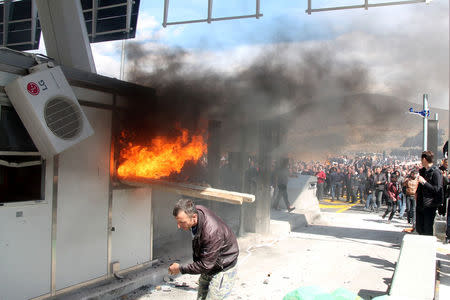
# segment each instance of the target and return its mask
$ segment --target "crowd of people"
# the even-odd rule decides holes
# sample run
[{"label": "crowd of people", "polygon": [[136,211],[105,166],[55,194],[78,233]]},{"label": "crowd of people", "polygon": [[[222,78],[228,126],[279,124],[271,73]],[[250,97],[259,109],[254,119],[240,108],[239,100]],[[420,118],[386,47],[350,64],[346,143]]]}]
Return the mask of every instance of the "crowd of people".
[{"label": "crowd of people", "polygon": [[[317,199],[322,200],[326,195],[333,200],[343,200],[350,203],[364,203],[364,210],[378,213],[382,206],[387,207],[382,216],[389,223],[398,212],[398,218],[406,220],[414,228],[424,234],[432,234],[434,218],[437,212],[444,216],[447,210],[446,205],[446,200],[450,195],[449,190],[448,159],[444,159],[439,162],[439,166],[434,166],[434,153],[427,151],[422,153],[420,160],[393,158],[395,157],[359,156],[352,158],[345,156],[330,158],[325,163],[315,162],[297,162],[292,164],[291,172],[304,175],[317,176]],[[446,235],[450,238],[450,232]]]},{"label": "crowd of people", "polygon": [[[413,228],[417,229],[417,223],[424,228],[418,229],[429,234],[433,229],[433,223],[429,221],[435,217],[437,211],[445,217],[447,209],[446,204],[450,194],[448,163],[447,159],[435,159],[433,153],[429,151],[420,157],[398,157],[379,154],[362,154],[351,156],[328,157],[324,162],[314,161],[308,162],[285,159],[273,164],[271,184],[274,190],[271,208],[279,210],[280,200],[284,203],[283,207],[290,212],[296,209],[288,199],[287,187],[289,176],[308,175],[317,177],[317,198],[321,201],[325,197],[335,200],[364,204],[363,209],[368,212],[378,213],[382,208],[385,210],[381,217],[389,223],[397,214],[399,219],[406,220]],[[226,189],[239,190],[239,176],[232,172],[229,162],[221,167],[221,187]],[[257,180],[259,172],[254,161],[250,160],[249,166],[245,173],[244,191],[252,194],[256,193]],[[428,200],[438,194],[442,193],[442,200]],[[447,237],[450,242],[450,224],[447,231]],[[426,207],[431,205],[432,209]]]}]

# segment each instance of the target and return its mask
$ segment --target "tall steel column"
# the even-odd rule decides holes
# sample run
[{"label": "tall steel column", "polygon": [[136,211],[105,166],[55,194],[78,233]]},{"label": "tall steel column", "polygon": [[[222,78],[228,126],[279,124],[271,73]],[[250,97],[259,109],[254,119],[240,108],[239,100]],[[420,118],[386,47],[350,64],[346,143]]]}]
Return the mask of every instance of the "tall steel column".
[{"label": "tall steel column", "polygon": [[48,56],[54,59],[59,64],[94,73],[96,72],[93,56],[89,41],[80,0],[36,0],[40,22]]},{"label": "tall steel column", "polygon": [[428,94],[424,94],[423,97],[423,109],[425,113],[425,115],[423,119],[423,151],[425,151],[427,150],[427,146],[428,128]]}]

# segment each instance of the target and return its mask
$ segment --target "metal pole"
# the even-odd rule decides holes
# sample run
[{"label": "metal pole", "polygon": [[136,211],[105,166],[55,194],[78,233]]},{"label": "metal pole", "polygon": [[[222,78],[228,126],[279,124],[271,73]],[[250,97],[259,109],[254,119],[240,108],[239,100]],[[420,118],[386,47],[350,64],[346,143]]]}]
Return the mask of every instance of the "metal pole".
[{"label": "metal pole", "polygon": [[424,94],[423,97],[423,109],[425,113],[425,115],[423,119],[423,151],[425,151],[427,150],[427,146],[428,128],[428,94]]},{"label": "metal pole", "polygon": [[260,11],[260,0],[256,0],[256,18],[259,19]]},{"label": "metal pole", "polygon": [[163,23],[163,27],[166,27],[167,26],[168,14],[169,4],[169,0],[165,0],[164,3],[164,10]]},{"label": "metal pole", "polygon": [[120,80],[124,80],[125,66],[125,48],[126,50],[125,43],[126,39],[123,39],[122,42],[121,56],[120,73],[119,78]]},{"label": "metal pole", "polygon": [[207,22],[210,23],[211,23],[212,15],[213,0],[208,0],[208,15]]}]

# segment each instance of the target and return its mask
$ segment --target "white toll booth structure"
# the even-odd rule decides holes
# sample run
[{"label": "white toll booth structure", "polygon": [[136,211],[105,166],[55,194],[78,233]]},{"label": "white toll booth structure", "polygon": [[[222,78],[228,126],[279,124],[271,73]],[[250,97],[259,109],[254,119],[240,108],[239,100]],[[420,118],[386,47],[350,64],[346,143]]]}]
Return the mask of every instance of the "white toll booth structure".
[{"label": "white toll booth structure", "polygon": [[[39,121],[31,113],[24,122],[24,126],[34,131],[44,145],[55,145],[43,153],[30,150],[29,141],[20,139],[24,132],[11,105],[10,99],[5,92],[5,85],[9,96],[19,92],[13,90],[14,84],[37,62],[31,57],[1,49],[0,83],[2,91],[0,95],[2,143],[0,175],[0,300],[26,299],[57,294],[81,285],[112,276],[112,262],[120,262],[119,270],[140,267],[152,261],[153,238],[162,238],[177,234],[176,224],[168,224],[171,220],[165,215],[157,222],[168,231],[158,229],[159,236],[153,237],[152,223],[152,189],[148,187],[128,189],[114,188],[111,175],[114,168],[111,156],[114,140],[113,127],[113,117],[115,109],[125,102],[126,94],[138,88],[152,97],[155,91],[116,80],[73,69],[62,68],[81,106],[72,105],[66,98],[60,98],[61,102],[52,105],[66,105],[69,110],[81,107],[77,121],[83,121],[78,130],[88,130],[84,138],[63,151],[64,141],[45,141],[45,133],[39,131]],[[159,205],[154,204],[156,211],[171,207],[178,196],[172,193],[166,195]],[[51,101],[47,101],[47,106],[42,118],[52,118]],[[60,134],[72,134],[63,126],[54,130]],[[37,93],[36,87],[29,86],[30,93]],[[50,80],[45,79],[43,84],[51,85]],[[62,74],[61,68],[57,67],[57,73]],[[41,80],[33,80],[38,84]]]},{"label": "white toll booth structure", "polygon": [[116,177],[117,113],[128,106],[129,101],[152,101],[156,95],[153,89],[63,66],[55,66],[47,61],[38,62],[36,56],[0,48],[0,150],[0,300],[45,298],[64,293],[111,277],[115,274],[152,266],[154,251],[163,254],[190,250],[190,236],[179,231],[171,214],[175,202],[183,195],[209,200],[238,204],[255,201],[255,195],[160,181],[120,182]]}]

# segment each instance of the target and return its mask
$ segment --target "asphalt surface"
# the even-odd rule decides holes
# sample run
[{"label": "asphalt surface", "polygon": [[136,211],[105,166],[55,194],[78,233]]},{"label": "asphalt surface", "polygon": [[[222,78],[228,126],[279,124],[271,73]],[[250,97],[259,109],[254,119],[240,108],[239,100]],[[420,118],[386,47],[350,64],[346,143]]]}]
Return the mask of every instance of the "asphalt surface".
[{"label": "asphalt surface", "polygon": [[[391,281],[395,265],[398,258],[401,241],[404,234],[402,230],[408,226],[407,221],[396,218],[389,224],[381,218],[384,208],[378,213],[365,212],[362,204],[348,204],[345,200],[332,202],[326,199],[320,203],[326,222],[301,228],[282,237],[276,236],[254,236],[239,238],[240,250],[238,279],[230,299],[282,299],[285,294],[300,287],[314,285],[330,292],[341,287],[345,288],[366,299],[385,294]],[[173,278],[166,278],[169,282],[161,282],[161,286],[147,286],[119,298],[123,300],[166,299],[196,299],[196,292],[198,275],[183,275]],[[183,261],[190,258],[179,258]]]}]

